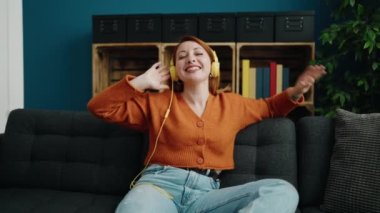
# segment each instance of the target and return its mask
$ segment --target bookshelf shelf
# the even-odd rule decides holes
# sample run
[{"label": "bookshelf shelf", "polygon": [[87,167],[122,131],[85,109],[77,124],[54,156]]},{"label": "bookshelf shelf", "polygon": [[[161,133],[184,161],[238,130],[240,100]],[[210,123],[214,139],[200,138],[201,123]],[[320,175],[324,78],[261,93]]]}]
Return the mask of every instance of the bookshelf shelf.
[{"label": "bookshelf shelf", "polygon": [[[270,62],[274,62],[277,64],[281,64],[289,69],[288,81],[289,86],[294,85],[297,78],[303,71],[310,61],[315,58],[315,42],[285,42],[263,43],[255,43],[236,43],[236,57],[238,62],[236,64],[236,83],[235,92],[242,94],[242,62],[244,59],[248,59],[251,67],[269,67]],[[314,88],[311,88],[309,92],[305,96],[305,102],[300,106],[305,107],[312,115],[314,112]]]},{"label": "bookshelf shelf", "polygon": [[161,60],[160,49],[161,43],[98,43],[92,45],[92,67],[93,71],[92,75],[93,79],[93,95],[95,95],[122,78],[127,74],[136,75],[142,74],[144,72],[154,63]]},{"label": "bookshelf shelf", "polygon": [[[109,86],[123,78],[126,74],[135,75],[135,76],[144,73],[153,64],[158,61],[163,61],[165,65],[169,65],[174,47],[178,43],[162,43],[159,42],[155,43],[98,43],[92,45],[93,89],[93,95],[95,95]],[[217,53],[219,60],[221,63],[221,88],[228,87],[235,88],[236,48],[235,42],[229,43],[224,42],[222,43],[215,43],[208,43]]]},{"label": "bookshelf shelf", "polygon": [[[221,65],[221,88],[231,87],[232,91],[238,93],[242,94],[242,59],[249,59],[251,66],[264,66],[273,61],[289,68],[289,85],[293,85],[299,75],[315,56],[315,46],[314,42],[266,42],[262,43],[256,42],[207,42],[216,52]],[[169,66],[174,47],[178,43],[148,42],[146,43],[93,43],[92,48],[93,90],[93,96],[122,78],[127,74],[136,75],[142,74],[153,64],[158,61],[162,61]],[[305,101],[302,106],[309,112],[314,113],[314,87],[305,96]]]}]

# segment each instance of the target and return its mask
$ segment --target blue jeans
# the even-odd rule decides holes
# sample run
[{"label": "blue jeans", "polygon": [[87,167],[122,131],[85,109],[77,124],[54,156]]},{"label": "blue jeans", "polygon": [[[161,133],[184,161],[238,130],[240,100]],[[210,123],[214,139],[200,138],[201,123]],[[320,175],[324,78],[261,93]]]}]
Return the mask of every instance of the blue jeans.
[{"label": "blue jeans", "polygon": [[252,212],[259,213],[294,213],[298,203],[298,194],[295,188],[286,181],[277,179],[265,179],[236,186],[219,189],[219,181],[203,175],[190,171],[169,166],[163,166],[154,164],[150,166],[144,171],[142,176],[133,189],[125,196],[116,209],[116,213],[151,213],[156,212],[161,213],[202,213],[206,212],[219,213],[231,213],[235,212],[244,213]]}]

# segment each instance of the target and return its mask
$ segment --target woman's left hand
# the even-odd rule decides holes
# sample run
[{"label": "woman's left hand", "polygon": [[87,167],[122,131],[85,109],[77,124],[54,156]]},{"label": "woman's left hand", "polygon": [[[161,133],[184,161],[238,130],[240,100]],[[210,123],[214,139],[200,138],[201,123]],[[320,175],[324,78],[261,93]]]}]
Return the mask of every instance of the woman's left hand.
[{"label": "woman's left hand", "polygon": [[326,74],[325,66],[321,65],[309,65],[304,71],[298,78],[294,86],[289,90],[288,94],[292,99],[296,101],[297,100],[305,93],[309,91],[316,81]]}]

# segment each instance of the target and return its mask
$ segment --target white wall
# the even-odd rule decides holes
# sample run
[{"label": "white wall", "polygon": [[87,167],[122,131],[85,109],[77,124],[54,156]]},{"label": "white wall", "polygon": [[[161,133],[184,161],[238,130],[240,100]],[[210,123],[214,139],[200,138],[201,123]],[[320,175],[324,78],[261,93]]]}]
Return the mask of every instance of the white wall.
[{"label": "white wall", "polygon": [[22,15],[22,0],[0,0],[0,133],[4,132],[6,121],[9,113],[12,109],[23,108],[24,104],[24,94],[23,47]]}]

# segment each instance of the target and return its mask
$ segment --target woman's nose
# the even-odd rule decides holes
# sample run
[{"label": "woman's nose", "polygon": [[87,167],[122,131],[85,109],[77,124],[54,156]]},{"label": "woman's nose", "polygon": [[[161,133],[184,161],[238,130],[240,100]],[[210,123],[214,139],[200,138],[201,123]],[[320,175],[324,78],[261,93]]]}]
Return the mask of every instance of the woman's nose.
[{"label": "woman's nose", "polygon": [[194,63],[195,62],[195,58],[193,56],[189,55],[188,59],[188,63]]}]

